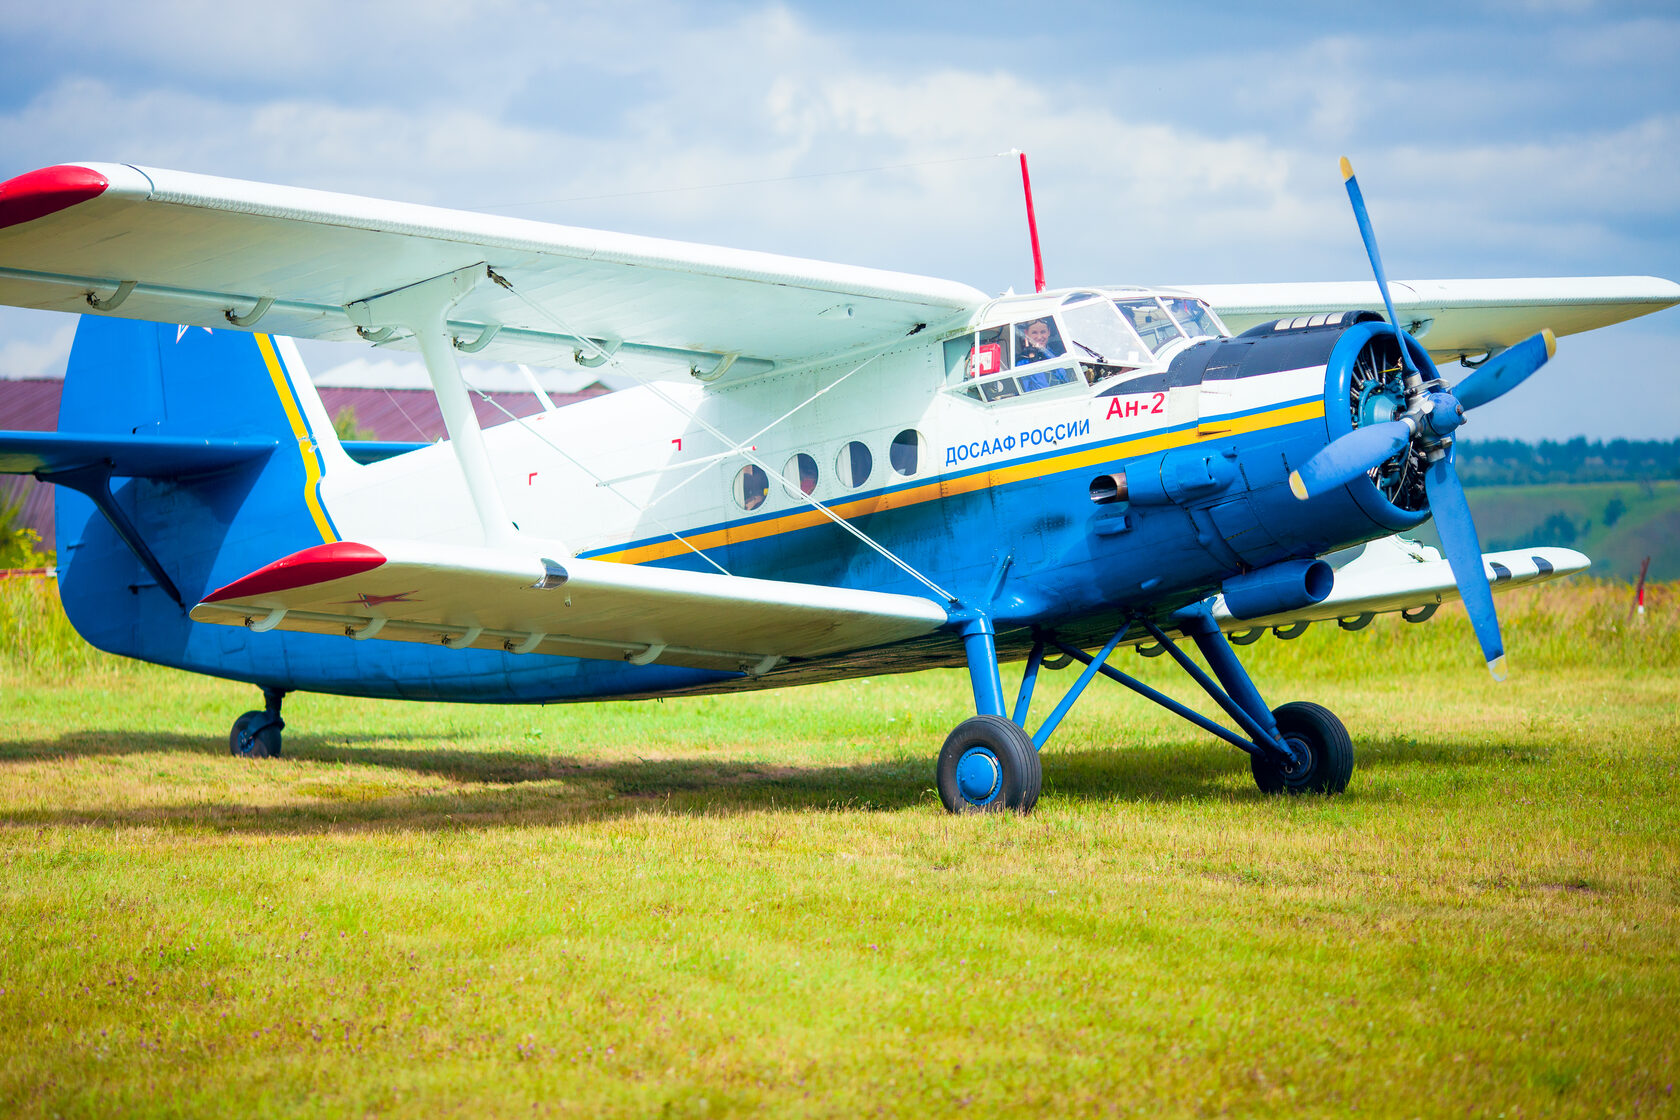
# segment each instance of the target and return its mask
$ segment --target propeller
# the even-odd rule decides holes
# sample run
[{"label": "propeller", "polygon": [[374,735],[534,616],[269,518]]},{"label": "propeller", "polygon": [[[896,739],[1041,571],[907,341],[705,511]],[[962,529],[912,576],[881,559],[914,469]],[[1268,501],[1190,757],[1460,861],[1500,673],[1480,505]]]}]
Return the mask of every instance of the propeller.
[{"label": "propeller", "polygon": [[1349,161],[1343,157],[1341,167],[1346,189],[1398,347],[1405,374],[1405,408],[1395,419],[1365,424],[1331,442],[1289,477],[1291,492],[1303,501],[1358,479],[1409,449],[1417,450],[1425,464],[1424,489],[1453,575],[1491,674],[1498,681],[1506,677],[1503,643],[1479,541],[1464,491],[1453,465],[1453,434],[1464,421],[1464,413],[1499,398],[1528,378],[1556,353],[1556,337],[1549,328],[1495,355],[1450,391],[1425,353],[1412,354],[1413,340],[1399,324],[1364,199]]},{"label": "propeller", "polygon": [[1494,356],[1456,386],[1452,392],[1467,411],[1497,399],[1518,385],[1556,354],[1556,337],[1548,328]]}]

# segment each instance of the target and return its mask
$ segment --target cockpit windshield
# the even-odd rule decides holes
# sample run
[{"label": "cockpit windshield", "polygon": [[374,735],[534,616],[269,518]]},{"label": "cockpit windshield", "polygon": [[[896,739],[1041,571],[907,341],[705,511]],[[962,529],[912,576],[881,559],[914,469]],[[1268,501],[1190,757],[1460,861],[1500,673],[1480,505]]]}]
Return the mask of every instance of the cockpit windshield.
[{"label": "cockpit windshield", "polygon": [[1092,290],[1068,293],[1054,310],[1039,300],[1017,306],[1012,320],[983,326],[944,342],[948,388],[987,403],[1019,398],[1061,386],[1088,384],[1154,367],[1202,337],[1223,337],[1224,330],[1204,304],[1192,297],[1137,294],[1120,295]]},{"label": "cockpit windshield", "polygon": [[1205,305],[1198,300],[1184,297],[1162,297],[1160,301],[1186,336],[1192,338],[1221,336],[1220,329]]},{"label": "cockpit windshield", "polygon": [[1117,299],[1115,305],[1122,315],[1128,320],[1151,351],[1157,351],[1167,344],[1187,336],[1180,332],[1176,323],[1159,301],[1152,297]]},{"label": "cockpit windshield", "polygon": [[1113,302],[1091,293],[1076,293],[1063,302],[1062,315],[1071,342],[1070,351],[1086,362],[1093,362],[1102,367],[1134,368],[1148,364],[1152,359],[1152,354],[1128,319],[1118,313]]}]

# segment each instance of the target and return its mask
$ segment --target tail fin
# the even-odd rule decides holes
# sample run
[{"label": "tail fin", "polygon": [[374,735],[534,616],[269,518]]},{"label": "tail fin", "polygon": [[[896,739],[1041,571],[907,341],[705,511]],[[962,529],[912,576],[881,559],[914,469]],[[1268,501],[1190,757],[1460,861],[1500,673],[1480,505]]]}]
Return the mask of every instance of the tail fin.
[{"label": "tail fin", "polygon": [[61,403],[57,442],[41,475],[58,483],[57,535],[61,595],[72,622],[88,641],[110,652],[251,679],[227,661],[245,641],[238,629],[219,637],[188,621],[184,612],[206,592],[274,558],[339,536],[320,493],[323,475],[333,464],[349,463],[290,343],[264,336],[84,315],[73,346]]}]

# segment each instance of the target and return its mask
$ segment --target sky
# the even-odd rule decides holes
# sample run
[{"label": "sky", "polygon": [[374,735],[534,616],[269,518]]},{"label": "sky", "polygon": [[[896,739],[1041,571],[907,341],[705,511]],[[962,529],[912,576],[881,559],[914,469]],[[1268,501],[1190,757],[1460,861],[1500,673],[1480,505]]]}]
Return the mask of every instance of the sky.
[{"label": "sky", "polygon": [[[1031,260],[1012,148],[1028,152],[1049,283],[1059,285],[1363,279],[1370,274],[1336,164],[1346,154],[1358,171],[1390,275],[1398,279],[1631,274],[1680,279],[1680,11],[1671,3],[1487,0],[1399,5],[1134,3],[1061,0],[1046,11],[993,2],[694,3],[648,0],[556,4],[419,0],[245,5],[179,0],[140,4],[0,2],[0,178],[54,163],[93,160],[160,166],[817,258],[957,279],[988,291],[1031,288]],[[1562,340],[1555,360],[1518,391],[1474,413],[1466,438],[1680,437],[1680,307],[1627,324]],[[0,375],[61,373],[74,319],[0,308]],[[304,351],[318,380],[391,375],[393,356],[361,347],[317,343]]]}]

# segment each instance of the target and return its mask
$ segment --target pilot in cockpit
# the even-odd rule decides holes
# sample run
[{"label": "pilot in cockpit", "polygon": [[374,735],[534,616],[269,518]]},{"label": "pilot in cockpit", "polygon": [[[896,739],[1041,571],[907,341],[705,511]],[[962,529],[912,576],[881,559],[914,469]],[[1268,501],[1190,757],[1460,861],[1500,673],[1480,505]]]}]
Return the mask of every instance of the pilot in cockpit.
[{"label": "pilot in cockpit", "polygon": [[[1030,321],[1017,329],[1015,367],[1060,357],[1066,352],[1053,322],[1048,319],[1043,318]],[[1065,369],[1051,369],[1023,375],[1017,379],[1022,391],[1026,392],[1068,382],[1073,379],[1072,371]]]},{"label": "pilot in cockpit", "polygon": [[1045,319],[1038,319],[1025,324],[1017,341],[1017,356],[1015,365],[1020,366],[1060,356],[1066,351],[1054,336],[1052,323]]}]

